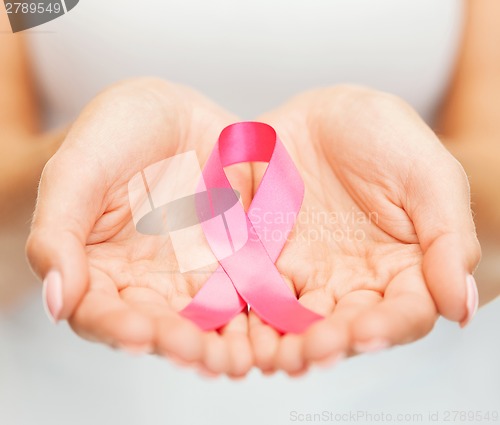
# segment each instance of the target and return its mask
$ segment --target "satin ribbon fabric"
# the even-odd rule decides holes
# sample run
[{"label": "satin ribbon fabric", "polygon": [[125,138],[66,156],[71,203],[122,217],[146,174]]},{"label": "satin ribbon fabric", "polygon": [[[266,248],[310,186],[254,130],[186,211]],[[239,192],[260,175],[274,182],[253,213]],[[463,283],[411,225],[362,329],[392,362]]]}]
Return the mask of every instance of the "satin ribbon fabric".
[{"label": "satin ribbon fabric", "polygon": [[[268,162],[268,166],[249,209],[246,214],[235,193],[234,207],[222,217],[226,232],[221,232],[221,226],[213,226],[213,221],[200,216],[204,234],[209,245],[219,262],[219,266],[196,295],[190,304],[181,311],[181,315],[191,320],[204,330],[211,330],[220,328],[249,306],[262,320],[282,333],[300,333],[322,317],[302,306],[283,279],[275,265],[280,254],[294,225],[295,219],[300,210],[304,193],[304,185],[299,173],[274,129],[267,124],[255,122],[243,122],[228,126],[222,132],[203,170],[203,178],[207,193],[223,188],[232,189],[223,168],[241,162]],[[229,237],[233,250],[232,255],[227,256],[227,241]],[[198,212],[202,214],[203,208],[199,205]],[[272,219],[285,216],[289,219]],[[213,211],[218,208],[213,204]]]}]

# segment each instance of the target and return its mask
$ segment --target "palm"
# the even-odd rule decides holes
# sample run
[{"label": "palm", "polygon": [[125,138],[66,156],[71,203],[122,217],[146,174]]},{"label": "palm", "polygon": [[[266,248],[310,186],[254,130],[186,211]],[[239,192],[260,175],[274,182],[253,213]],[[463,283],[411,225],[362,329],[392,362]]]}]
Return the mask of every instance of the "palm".
[{"label": "palm", "polygon": [[[183,106],[176,106],[175,126],[169,123],[163,108],[134,107],[133,116],[122,120],[127,125],[115,139],[115,146],[109,143],[99,154],[105,167],[97,173],[101,182],[103,174],[108,177],[103,199],[96,195],[95,203],[102,206],[91,226],[86,248],[90,271],[90,288],[70,321],[74,329],[83,336],[126,348],[142,350],[146,344],[149,349],[185,362],[197,363],[212,372],[225,372],[235,375],[245,374],[251,364],[251,352],[247,336],[246,315],[240,314],[220,332],[203,333],[176,312],[186,306],[210,275],[210,269],[203,273],[180,273],[173,247],[169,239],[161,236],[140,235],[132,222],[128,196],[128,181],[147,166],[179,153],[195,150],[200,161],[204,162],[221,128],[237,119],[204,100],[201,96],[185,92],[182,101],[186,106],[186,114],[182,116]],[[248,203],[251,195],[250,168],[248,164],[232,168],[229,178],[242,195],[243,203]],[[198,117],[192,113],[196,111],[203,111]],[[232,359],[234,352],[238,352],[238,359]],[[108,154],[114,152],[113,158]]]},{"label": "palm", "polygon": [[[282,109],[267,115],[262,118],[275,127],[282,138],[303,177],[306,189],[303,205],[292,235],[276,264],[303,304],[328,318],[304,336],[289,335],[278,340],[276,333],[274,341],[276,365],[292,373],[298,373],[307,367],[307,357],[319,359],[333,352],[353,352],[353,346],[367,350],[416,339],[430,330],[437,314],[421,272],[422,253],[413,224],[397,199],[405,182],[399,179],[408,173],[409,163],[402,156],[397,141],[380,133],[381,123],[374,123],[367,119],[365,128],[359,129],[364,117],[357,112],[354,117],[348,109],[336,117],[345,127],[356,120],[358,128],[353,136],[314,109],[314,101],[299,99]],[[271,349],[257,346],[256,353],[264,369],[271,369]],[[254,316],[254,340],[257,344],[264,339],[259,333],[268,332],[267,346],[272,339],[269,331]],[[255,175],[259,180],[264,168],[257,165]],[[355,141],[356,136],[364,139]]]},{"label": "palm", "polygon": [[[468,185],[462,168],[451,158],[434,135],[405,105],[369,91],[342,87],[303,94],[285,106],[260,118],[274,127],[290,153],[305,182],[305,197],[298,221],[275,266],[304,305],[325,316],[301,335],[280,335],[253,314],[241,313],[219,332],[204,332],[176,312],[188,304],[213,271],[208,267],[206,273],[180,274],[172,243],[166,238],[139,234],[132,223],[128,197],[128,181],[151,164],[193,149],[203,166],[222,128],[238,120],[194,92],[153,80],[140,80],[110,89],[91,103],[78,119],[63,145],[44,170],[34,222],[27,248],[31,263],[42,277],[54,266],[62,272],[64,303],[59,318],[68,318],[75,331],[84,337],[134,350],[151,350],[188,363],[199,365],[206,371],[242,377],[254,362],[265,372],[281,368],[292,374],[303,372],[311,363],[415,340],[430,331],[437,317],[436,304],[445,317],[462,322],[471,316],[463,282],[479,261],[480,252],[470,211]],[[237,164],[225,169],[232,186],[241,193],[243,204],[248,207],[265,169],[265,164]]]}]

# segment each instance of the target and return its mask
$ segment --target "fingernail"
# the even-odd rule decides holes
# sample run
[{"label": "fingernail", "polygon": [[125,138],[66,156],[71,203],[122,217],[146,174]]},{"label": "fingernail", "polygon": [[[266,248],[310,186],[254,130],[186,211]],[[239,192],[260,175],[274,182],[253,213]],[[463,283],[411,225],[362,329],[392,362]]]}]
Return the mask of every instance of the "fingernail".
[{"label": "fingernail", "polygon": [[314,362],[314,365],[320,368],[330,368],[334,366],[344,359],[347,355],[343,352],[340,352],[326,357],[320,360]]},{"label": "fingernail", "polygon": [[132,344],[129,343],[125,344],[120,344],[118,345],[120,349],[128,353],[129,354],[134,356],[138,356],[146,354],[150,354],[153,352],[153,348],[151,344],[147,343],[143,344]]},{"label": "fingernail", "polygon": [[472,275],[468,275],[466,279],[466,300],[467,314],[464,320],[460,323],[460,327],[463,328],[470,322],[475,315],[477,311],[478,307],[478,299],[479,301],[477,285],[475,280]]},{"label": "fingernail", "polygon": [[47,315],[50,321],[55,324],[58,322],[63,306],[62,279],[61,274],[55,270],[50,270],[43,281],[43,288],[42,293],[44,308]]},{"label": "fingernail", "polygon": [[375,338],[364,342],[358,342],[353,344],[354,350],[359,353],[372,353],[377,352],[389,347],[389,342],[384,339]]}]

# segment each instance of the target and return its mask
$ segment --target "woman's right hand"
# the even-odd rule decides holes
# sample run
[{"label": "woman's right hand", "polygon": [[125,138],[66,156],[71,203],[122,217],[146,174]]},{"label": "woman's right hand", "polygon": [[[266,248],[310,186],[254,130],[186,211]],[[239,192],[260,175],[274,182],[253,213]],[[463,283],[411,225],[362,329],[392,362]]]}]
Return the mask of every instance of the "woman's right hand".
[{"label": "woman's right hand", "polygon": [[[71,129],[61,148],[47,164],[42,175],[38,200],[27,248],[30,263],[40,278],[44,279],[44,296],[50,316],[56,321],[67,319],[74,330],[82,337],[137,352],[155,352],[201,368],[205,372],[244,376],[253,364],[252,353],[248,338],[246,313],[241,313],[219,332],[204,332],[176,312],[190,301],[203,282],[190,275],[157,273],[168,264],[175,263],[173,248],[162,239],[146,237],[137,232],[132,221],[127,190],[129,179],[149,165],[187,150],[195,150],[201,161],[205,161],[222,128],[238,119],[192,90],[155,79],[137,79],[115,85],[98,96],[85,108]],[[252,193],[250,164],[240,164],[227,171],[229,178],[248,206]]]}]

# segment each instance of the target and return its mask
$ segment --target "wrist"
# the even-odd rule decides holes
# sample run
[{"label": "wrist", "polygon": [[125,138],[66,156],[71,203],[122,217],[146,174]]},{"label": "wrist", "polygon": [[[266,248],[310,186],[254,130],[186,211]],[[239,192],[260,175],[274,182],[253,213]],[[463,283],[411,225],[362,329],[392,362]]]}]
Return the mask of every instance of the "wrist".
[{"label": "wrist", "polygon": [[45,164],[55,152],[60,144],[63,136],[63,132],[58,132],[44,135],[12,134],[3,137],[3,141],[6,148],[0,162],[0,202],[2,209],[0,216],[0,227],[4,224],[12,224],[12,220],[18,220],[23,221],[30,216],[34,208],[39,178]]}]

